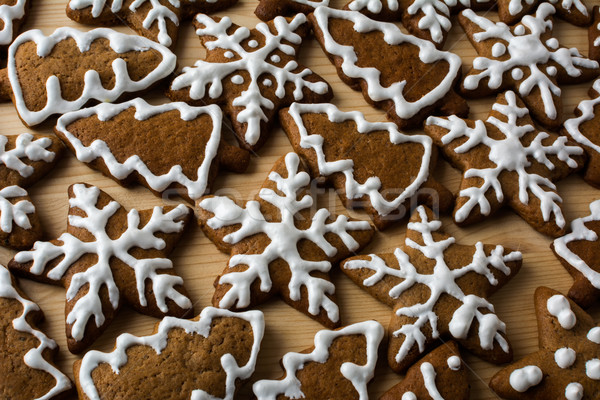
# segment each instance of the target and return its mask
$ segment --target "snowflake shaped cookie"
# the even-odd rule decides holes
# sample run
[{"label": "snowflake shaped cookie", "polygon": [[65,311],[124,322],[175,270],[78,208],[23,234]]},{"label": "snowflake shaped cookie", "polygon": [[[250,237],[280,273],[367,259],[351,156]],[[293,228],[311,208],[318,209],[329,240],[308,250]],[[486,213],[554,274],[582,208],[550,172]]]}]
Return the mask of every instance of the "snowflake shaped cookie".
[{"label": "snowflake shaped cookie", "polygon": [[272,21],[259,23],[254,29],[237,26],[227,17],[214,19],[199,13],[194,20],[196,31],[207,50],[206,60],[198,60],[193,67],[185,67],[182,73],[173,80],[167,94],[172,100],[188,102],[193,105],[203,105],[207,103],[216,103],[221,105],[232,121],[235,133],[241,146],[250,150],[256,150],[264,143],[278,110],[296,101],[311,102],[328,101],[333,96],[330,87],[323,79],[297,61],[298,51],[303,39],[308,33],[310,28],[305,15],[299,14],[292,19],[277,17]]},{"label": "snowflake shaped cookie", "polygon": [[277,16],[288,16],[300,13],[308,14],[314,11],[316,7],[329,5],[330,0],[259,0],[259,4],[254,12],[261,20],[266,21],[273,19]]},{"label": "snowflake shaped cookie", "polygon": [[335,217],[326,208],[319,208],[313,214],[315,202],[309,191],[310,177],[297,153],[289,153],[276,163],[255,200],[247,202],[243,208],[227,197],[207,196],[198,203],[200,225],[205,233],[220,249],[232,255],[224,272],[215,282],[216,289],[213,299],[213,306],[230,309],[242,309],[255,306],[278,293],[287,303],[328,327],[335,327],[340,325],[339,312],[334,295],[335,287],[328,276],[333,264],[366,245],[372,237],[374,231],[368,222],[351,220],[343,215]]},{"label": "snowflake shaped cookie", "polygon": [[257,400],[275,400],[283,397],[294,399],[311,399],[348,400],[368,400],[367,384],[374,377],[378,356],[378,349],[384,334],[384,328],[377,321],[366,321],[344,327],[335,331],[323,330],[316,333],[314,341],[314,347],[300,353],[288,353],[281,359],[281,364],[285,370],[285,376],[278,380],[265,380],[257,381],[252,387]]},{"label": "snowflake shaped cookie", "polygon": [[490,382],[490,387],[503,398],[511,400],[542,400],[564,398],[571,400],[591,399],[596,398],[600,387],[600,327],[595,324],[591,316],[570,300],[557,291],[544,287],[539,287],[535,292],[534,297],[539,337],[539,351],[529,355],[503,369],[493,376]]},{"label": "snowflake shaped cookie", "polygon": [[556,129],[562,124],[562,105],[560,84],[585,82],[597,76],[600,71],[598,63],[582,56],[577,49],[561,47],[557,39],[552,36],[553,23],[550,17],[555,13],[555,9],[550,3],[543,3],[538,8],[535,16],[528,15],[523,17],[520,23],[511,27],[501,22],[495,23],[481,16],[476,15],[472,10],[464,10],[459,17],[459,21],[479,55],[473,62],[473,66],[461,84],[462,93],[471,97],[479,97],[493,94],[508,89],[512,89],[519,93],[530,110],[534,118],[549,129]]},{"label": "snowflake shaped cookie", "polygon": [[34,206],[28,194],[26,188],[38,181],[52,169],[62,154],[63,146],[55,136],[26,133],[8,136],[0,135],[0,244],[15,249],[23,249],[30,248],[36,240],[40,239],[42,235],[42,229]]},{"label": "snowflake shaped cookie", "polygon": [[480,220],[492,214],[506,204],[538,231],[554,237],[564,234],[565,222],[561,205],[562,201],[553,182],[562,179],[583,166],[585,160],[583,149],[569,142],[567,137],[536,130],[526,108],[513,91],[499,95],[487,121],[464,120],[454,116],[441,118],[432,116],[427,120],[425,130],[442,150],[453,165],[463,171],[463,177],[454,212],[454,219],[459,224],[469,224]]},{"label": "snowflake shaped cookie", "polygon": [[196,13],[212,13],[226,8],[235,4],[239,0],[139,0],[133,1],[113,0],[109,2],[105,0],[69,0],[66,12],[68,17],[75,21],[86,24],[99,25],[107,25],[126,24],[139,34],[165,46],[172,46],[177,37],[180,22],[185,19],[191,19]]},{"label": "snowflake shaped cookie", "polygon": [[0,370],[2,374],[0,381],[0,392],[3,398],[16,400],[23,399],[49,399],[62,398],[71,391],[72,385],[68,377],[56,368],[52,360],[58,349],[56,342],[37,329],[36,325],[43,320],[43,314],[38,306],[29,299],[17,286],[8,269],[0,264],[0,307],[2,311],[0,318],[0,330],[2,337],[0,344]]},{"label": "snowflake shaped cookie", "polygon": [[512,360],[512,352],[505,333],[506,325],[494,314],[494,306],[486,299],[501,287],[519,271],[522,260],[521,252],[507,250],[501,246],[485,245],[478,241],[474,246],[457,245],[455,238],[440,231],[441,221],[435,220],[432,211],[419,205],[409,222],[404,246],[397,248],[393,254],[375,254],[352,257],[342,262],[341,268],[352,280],[374,297],[394,309],[394,314],[390,322],[388,361],[394,371],[402,373],[441,340],[453,338],[473,353],[491,362],[502,363]]},{"label": "snowflake shaped cookie", "polygon": [[106,328],[114,318],[123,303],[127,303],[140,312],[149,315],[160,317],[165,315],[184,316],[192,311],[192,304],[185,291],[182,278],[174,274],[172,262],[167,257],[182,234],[185,226],[190,218],[191,210],[182,204],[176,207],[156,207],[151,210],[140,211],[133,209],[128,212],[108,195],[96,187],[76,183],[69,188],[69,211],[67,232],[56,239],[48,242],[36,242],[32,250],[17,253],[8,265],[15,272],[39,281],[63,285],[67,288],[66,299],[67,344],[71,352],[79,353],[91,344]]},{"label": "snowflake shaped cookie", "polygon": [[561,18],[575,25],[582,26],[588,26],[591,20],[590,15],[584,0],[497,0],[498,12],[501,21],[507,24],[515,24],[524,16],[533,12],[538,5],[545,3],[551,3],[556,9],[557,15]]},{"label": "snowflake shaped cookie", "polygon": [[437,110],[441,110],[445,113],[464,115],[468,114],[468,107],[463,99],[455,93],[453,87],[460,74],[461,68],[461,58],[455,54],[437,49],[431,42],[405,34],[394,24],[375,21],[356,11],[341,10],[325,7],[319,7],[309,16],[317,39],[330,60],[335,65],[342,80],[354,89],[361,90],[366,100],[376,107],[386,111],[389,119],[396,123],[400,129],[421,127],[423,120]]},{"label": "snowflake shaped cookie", "polygon": [[367,121],[361,112],[343,112],[331,104],[306,104],[294,103],[291,107],[280,112],[280,121],[296,152],[303,156],[314,176],[325,178],[334,186],[342,201],[349,208],[363,206],[370,215],[378,229],[383,229],[402,219],[408,218],[411,209],[418,202],[437,207],[444,211],[449,210],[453,204],[452,194],[431,175],[437,160],[437,150],[428,136],[415,134],[407,135],[399,131],[394,123],[372,123]]}]

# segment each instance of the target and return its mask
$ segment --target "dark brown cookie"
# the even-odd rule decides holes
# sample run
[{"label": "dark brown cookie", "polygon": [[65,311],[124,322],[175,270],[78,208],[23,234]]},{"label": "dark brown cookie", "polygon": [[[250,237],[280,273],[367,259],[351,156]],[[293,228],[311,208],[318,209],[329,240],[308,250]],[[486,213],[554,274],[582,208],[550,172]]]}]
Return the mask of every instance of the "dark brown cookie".
[{"label": "dark brown cookie", "polygon": [[290,16],[299,13],[307,14],[313,11],[317,6],[328,6],[330,0],[259,0],[259,4],[255,11],[255,15],[263,21],[268,21],[278,16]]}]

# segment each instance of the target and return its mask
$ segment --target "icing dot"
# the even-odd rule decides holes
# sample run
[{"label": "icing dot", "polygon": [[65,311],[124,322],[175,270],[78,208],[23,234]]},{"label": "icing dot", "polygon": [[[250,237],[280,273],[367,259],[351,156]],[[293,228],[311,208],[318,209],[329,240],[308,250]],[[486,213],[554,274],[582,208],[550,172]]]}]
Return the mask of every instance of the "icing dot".
[{"label": "icing dot", "polygon": [[523,78],[523,72],[520,68],[516,68],[511,71],[511,75],[513,79],[518,81],[519,80]]},{"label": "icing dot", "polygon": [[559,43],[557,39],[555,38],[549,38],[545,43],[548,47],[552,49],[556,49],[559,47]]},{"label": "icing dot", "polygon": [[570,307],[569,301],[562,295],[553,295],[547,302],[547,309],[549,313],[553,316],[557,318],[559,323],[563,329],[571,329],[575,326],[576,322],[576,317]]},{"label": "icing dot", "polygon": [[550,66],[546,68],[546,72],[551,76],[555,76],[557,74],[557,70],[556,67],[552,66]]},{"label": "icing dot", "polygon": [[240,85],[244,83],[244,78],[240,75],[235,75],[231,78],[231,82],[235,84]]},{"label": "icing dot", "polygon": [[515,370],[511,373],[509,380],[511,387],[517,391],[521,393],[525,392],[531,387],[538,385],[542,380],[543,374],[540,368],[536,366],[529,365],[523,368]]},{"label": "icing dot", "polygon": [[581,384],[576,382],[573,382],[568,384],[565,390],[565,396],[567,400],[581,400],[583,397],[583,392],[584,392],[583,388]]},{"label": "icing dot", "polygon": [[590,379],[599,380],[600,380],[600,360],[598,359],[593,359],[586,362],[586,374]]},{"label": "icing dot", "polygon": [[259,43],[255,40],[251,40],[248,42],[248,46],[252,48],[254,48],[258,47]]},{"label": "icing dot", "polygon": [[561,348],[556,351],[554,357],[556,363],[560,368],[565,369],[573,365],[576,359],[576,353],[573,349],[564,347],[566,348]]},{"label": "icing dot", "polygon": [[600,344],[600,327],[594,327],[589,331],[587,335],[587,339],[597,344]]},{"label": "icing dot", "polygon": [[264,79],[263,84],[263,85],[267,87],[271,87],[273,83],[270,79]]},{"label": "icing dot", "polygon": [[275,54],[271,56],[270,59],[273,63],[279,63],[281,60],[280,56],[279,56],[276,54]]},{"label": "icing dot", "polygon": [[412,392],[408,392],[404,393],[401,399],[402,400],[417,400],[417,399],[416,395]]},{"label": "icing dot", "polygon": [[525,33],[525,27],[522,25],[518,25],[518,26],[514,28],[514,34],[520,36],[524,35]]},{"label": "icing dot", "polygon": [[495,57],[499,57],[505,54],[506,50],[506,46],[503,44],[499,42],[496,42],[492,47],[492,56]]},{"label": "icing dot", "polygon": [[448,358],[447,362],[448,366],[451,370],[456,371],[460,369],[461,365],[461,361],[459,357],[457,356],[452,356]]},{"label": "icing dot", "polygon": [[224,58],[225,57],[229,59],[233,58],[234,57],[234,53],[230,51],[226,51],[224,54]]}]

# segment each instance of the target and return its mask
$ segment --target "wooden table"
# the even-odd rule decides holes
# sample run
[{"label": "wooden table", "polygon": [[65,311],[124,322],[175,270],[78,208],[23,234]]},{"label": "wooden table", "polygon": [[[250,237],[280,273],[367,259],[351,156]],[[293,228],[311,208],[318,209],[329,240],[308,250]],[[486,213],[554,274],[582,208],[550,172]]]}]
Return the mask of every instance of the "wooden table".
[{"label": "wooden table", "polygon": [[[492,298],[498,315],[507,325],[508,335],[513,345],[516,359],[537,350],[537,330],[533,305],[533,293],[536,286],[544,285],[566,292],[573,282],[549,249],[550,239],[538,233],[511,211],[503,210],[488,221],[463,229],[456,227],[447,216],[442,218],[445,230],[456,237],[459,243],[472,244],[478,241],[502,244],[524,252],[524,264],[520,273]],[[108,178],[80,163],[69,152],[49,176],[29,189],[46,231],[47,238],[57,237],[65,230],[67,210],[67,188],[71,183],[84,182],[99,186],[126,207],[146,208],[161,204],[162,200],[143,187],[124,189]],[[256,371],[252,380],[280,377],[279,359],[287,352],[304,350],[312,345],[314,335],[322,326],[277,299],[259,307],[264,312],[267,326]],[[197,227],[193,227],[179,244],[172,256],[176,270],[182,277],[198,312],[211,304],[214,278],[224,269],[228,256],[219,252]],[[215,191],[227,188],[229,192],[237,192],[242,200],[253,197],[276,159],[293,149],[282,130],[276,127],[267,143],[252,160],[246,174],[223,173],[214,186]],[[72,364],[77,357],[67,352],[64,322],[64,289],[21,279],[21,286],[41,307],[46,314],[45,331],[58,342],[61,348],[57,361],[62,370],[72,376]],[[369,106],[361,95],[343,84],[314,39],[309,39],[302,45],[301,60],[330,83],[335,92],[334,103],[343,110],[360,110],[371,121],[385,121],[384,113]],[[379,303],[356,286],[342,273],[336,270],[333,274],[343,322],[348,324],[374,318],[387,327],[392,310]],[[33,8],[24,29],[38,28],[49,34],[59,26],[71,26],[86,30],[92,28],[70,21],[65,14],[66,0],[32,0]],[[150,334],[157,320],[124,308],[92,349],[112,351],[116,336],[125,332],[140,335]],[[564,211],[568,220],[588,214],[588,203],[600,197],[600,193],[576,175],[558,183],[558,189],[564,200]],[[487,382],[499,368],[464,352],[463,356],[471,372],[472,399],[497,399],[487,387]],[[179,58],[178,67],[190,65],[204,53],[190,23],[186,22],[182,27],[175,51]],[[576,47],[587,55],[587,31],[556,19],[554,32],[563,45]],[[469,68],[476,53],[453,17],[455,23],[445,48],[462,56],[465,71]],[[402,223],[377,235],[365,252],[391,252],[404,238],[405,227]],[[371,397],[376,398],[403,378],[389,370],[382,352],[374,380],[370,386]],[[257,0],[240,0],[238,5],[222,13],[231,17],[235,23],[252,27],[259,21],[253,13]],[[12,104],[0,104],[0,134],[19,134],[27,130],[19,120]],[[586,97],[590,83],[563,87],[563,100],[566,116],[570,117],[577,103]],[[460,174],[441,160],[435,175],[454,192],[458,189]],[[486,118],[494,98],[470,101],[472,118]],[[334,193],[323,196],[322,203],[339,214],[347,212]],[[34,130],[39,133],[51,133],[55,119]],[[6,249],[0,249],[0,262],[7,263],[14,253]],[[248,398],[252,383],[247,383],[240,393],[240,398]],[[150,100],[158,104],[167,100],[157,92]],[[332,6],[341,7],[346,0],[332,0]],[[133,34],[127,27],[116,27],[120,31]],[[368,219],[365,214],[351,212],[356,217]],[[493,11],[488,16],[496,19],[497,13]],[[600,316],[599,307],[592,313]]]}]

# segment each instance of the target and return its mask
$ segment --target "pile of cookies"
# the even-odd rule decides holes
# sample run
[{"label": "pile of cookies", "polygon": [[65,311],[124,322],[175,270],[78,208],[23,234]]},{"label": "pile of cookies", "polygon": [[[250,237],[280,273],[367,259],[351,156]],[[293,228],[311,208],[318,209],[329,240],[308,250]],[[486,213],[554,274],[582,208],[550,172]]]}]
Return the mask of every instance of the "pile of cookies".
[{"label": "pile of cookies", "polygon": [[[33,133],[51,125],[55,134],[27,133],[0,135],[0,245],[14,250],[5,266],[0,264],[0,399],[237,399],[369,399],[368,385],[383,368],[401,375],[379,399],[470,399],[469,366],[461,359],[464,352],[501,367],[486,384],[503,399],[594,399],[600,388],[600,328],[587,311],[600,297],[600,199],[589,204],[590,213],[569,221],[557,182],[579,172],[587,184],[600,188],[600,78],[600,22],[600,9],[580,1],[486,0],[352,0],[340,6],[332,0],[258,0],[255,13],[261,21],[253,28],[237,25],[227,11],[237,8],[237,0],[69,0],[65,14],[81,28],[61,27],[50,33],[21,27],[33,0],[0,1],[0,44],[7,64],[0,72],[0,100],[13,103],[18,117]],[[539,350],[515,361],[506,323],[498,316],[491,296],[519,273],[528,254],[500,243],[460,240],[444,231],[441,217],[451,215],[453,225],[478,227],[485,218],[502,225],[508,207],[553,244],[542,251],[553,254],[575,280],[568,294],[541,285],[535,292],[534,304],[539,334]],[[45,233],[45,219],[26,190],[52,172],[62,156],[75,158],[126,188],[145,186],[165,204],[147,209],[127,207],[97,186],[73,179],[69,185],[67,227],[53,238]],[[259,306],[276,296],[323,327],[314,337],[314,347],[282,355],[283,376],[278,379],[256,378],[263,342],[274,338]],[[230,259],[214,282],[211,307],[195,310],[190,287],[170,257],[182,238],[201,234]],[[44,305],[33,303],[14,277],[65,287],[66,348],[77,356],[72,376],[57,368],[58,344],[40,330]],[[386,113],[389,123],[370,120],[361,112],[337,108],[332,85],[300,60],[300,47],[313,36],[342,82],[363,95],[365,102]],[[249,201],[222,195],[224,171],[249,174],[277,126],[282,128],[294,151],[282,153]],[[335,274],[338,270],[372,297],[393,310],[387,333],[379,322],[365,318],[347,325]],[[158,319],[154,332],[136,337],[122,324],[112,352],[92,349],[126,304],[137,312]],[[207,53],[192,66],[178,65],[177,32],[190,22]],[[589,49],[566,48],[553,33],[554,17],[589,30]],[[453,21],[458,23],[478,54],[464,75],[462,58],[445,47]],[[583,83],[590,87],[590,99],[581,99],[573,118],[563,116],[562,85]],[[363,250],[399,227],[406,229],[401,245],[375,255]],[[357,219],[322,205],[317,192],[331,187],[349,212],[364,211]],[[462,174],[457,193],[449,190],[437,170],[440,156]],[[469,99],[496,97],[486,120],[469,119]],[[111,29],[125,24],[135,32]],[[185,232],[197,222],[202,231]]]}]

